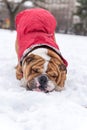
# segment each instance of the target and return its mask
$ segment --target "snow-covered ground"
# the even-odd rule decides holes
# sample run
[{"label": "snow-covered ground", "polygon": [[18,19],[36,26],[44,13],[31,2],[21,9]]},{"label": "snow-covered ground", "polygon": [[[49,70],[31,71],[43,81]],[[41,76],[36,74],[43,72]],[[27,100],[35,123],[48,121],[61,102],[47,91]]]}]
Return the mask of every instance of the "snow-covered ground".
[{"label": "snow-covered ground", "polygon": [[87,37],[79,36],[64,35],[60,34],[56,34],[56,38],[61,50],[62,54],[68,60],[69,64],[68,69],[67,80],[65,85],[65,89],[61,92],[54,92],[47,94],[40,92],[34,92],[26,91],[24,88],[20,87],[20,81],[16,80],[15,75],[15,70],[14,68],[17,62],[17,59],[15,51],[14,44],[16,32],[11,32],[6,30],[0,30],[0,130],[87,130]]}]

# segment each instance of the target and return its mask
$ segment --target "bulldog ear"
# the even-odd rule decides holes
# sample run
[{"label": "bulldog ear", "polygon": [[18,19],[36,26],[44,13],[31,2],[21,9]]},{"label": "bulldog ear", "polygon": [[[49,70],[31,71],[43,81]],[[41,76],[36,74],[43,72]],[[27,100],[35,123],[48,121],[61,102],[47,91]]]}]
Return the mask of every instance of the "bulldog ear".
[{"label": "bulldog ear", "polygon": [[60,71],[66,71],[67,74],[67,70],[65,65],[63,64],[59,64],[61,65],[58,65]]},{"label": "bulldog ear", "polygon": [[65,65],[63,64],[59,64],[61,65],[58,65],[60,72],[59,70],[59,74],[57,80],[57,85],[55,89],[56,91],[60,91],[63,90],[66,78],[66,76],[67,70]]}]

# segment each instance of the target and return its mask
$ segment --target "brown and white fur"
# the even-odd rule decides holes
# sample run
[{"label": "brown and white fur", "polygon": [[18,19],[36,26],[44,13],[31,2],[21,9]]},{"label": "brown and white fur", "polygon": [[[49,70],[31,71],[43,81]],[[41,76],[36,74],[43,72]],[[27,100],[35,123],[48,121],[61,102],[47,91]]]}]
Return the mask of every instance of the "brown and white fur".
[{"label": "brown and white fur", "polygon": [[[16,68],[16,78],[19,80],[23,79],[22,80],[23,86],[27,88],[27,90],[40,91],[46,92],[50,92],[54,90],[59,91],[63,89],[64,87],[65,82],[66,78],[66,67],[63,62],[59,55],[51,49],[49,48],[39,48],[35,49],[26,56],[23,60],[22,64],[21,66],[19,62]],[[16,39],[16,45],[15,43],[16,50],[17,55],[18,53],[18,46],[17,41]]]}]

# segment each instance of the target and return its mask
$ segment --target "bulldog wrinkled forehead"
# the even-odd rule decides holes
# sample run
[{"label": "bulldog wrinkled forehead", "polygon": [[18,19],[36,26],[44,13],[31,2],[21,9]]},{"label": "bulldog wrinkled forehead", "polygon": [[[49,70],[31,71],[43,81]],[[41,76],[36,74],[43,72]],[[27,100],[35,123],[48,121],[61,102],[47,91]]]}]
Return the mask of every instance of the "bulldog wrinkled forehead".
[{"label": "bulldog wrinkled forehead", "polygon": [[42,57],[44,59],[48,61],[50,61],[50,58],[52,57],[48,56],[48,49],[44,48],[38,48],[34,50],[30,53],[29,54],[29,55],[32,54],[38,55]]},{"label": "bulldog wrinkled forehead", "polygon": [[29,52],[29,56],[31,54],[38,55],[44,59],[45,60],[43,72],[44,74],[46,72],[48,65],[49,62],[51,58],[48,54],[48,49],[44,48],[40,48],[33,50],[30,54]]}]

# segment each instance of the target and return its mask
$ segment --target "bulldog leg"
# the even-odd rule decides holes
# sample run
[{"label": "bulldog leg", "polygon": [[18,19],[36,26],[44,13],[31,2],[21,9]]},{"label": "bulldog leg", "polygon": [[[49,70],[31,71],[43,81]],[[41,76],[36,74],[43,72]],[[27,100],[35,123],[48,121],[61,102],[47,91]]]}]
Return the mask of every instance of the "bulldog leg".
[{"label": "bulldog leg", "polygon": [[[20,63],[17,63],[19,64],[15,67],[16,71],[16,77],[19,81],[20,80],[23,78],[22,66],[21,68]],[[15,43],[15,48],[17,56],[18,59],[18,44],[17,37]]]},{"label": "bulldog leg", "polygon": [[19,81],[20,80],[24,77],[23,76],[22,68],[19,63],[16,67],[16,77]]}]

